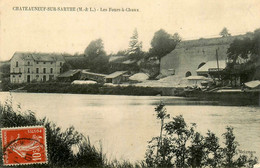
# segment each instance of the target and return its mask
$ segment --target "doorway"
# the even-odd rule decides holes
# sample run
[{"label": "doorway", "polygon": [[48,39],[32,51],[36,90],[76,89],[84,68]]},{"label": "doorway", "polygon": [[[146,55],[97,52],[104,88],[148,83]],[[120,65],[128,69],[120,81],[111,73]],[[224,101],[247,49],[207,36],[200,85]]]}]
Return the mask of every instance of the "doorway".
[{"label": "doorway", "polygon": [[30,83],[30,75],[27,75],[27,83]]}]

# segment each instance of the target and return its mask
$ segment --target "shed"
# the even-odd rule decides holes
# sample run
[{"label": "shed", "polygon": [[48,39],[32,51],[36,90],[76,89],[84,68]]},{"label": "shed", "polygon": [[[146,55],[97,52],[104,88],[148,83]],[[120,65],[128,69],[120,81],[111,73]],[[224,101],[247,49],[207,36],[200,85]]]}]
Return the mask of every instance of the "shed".
[{"label": "shed", "polygon": [[198,75],[208,76],[209,72],[213,73],[215,72],[217,73],[219,71],[223,71],[226,67],[226,61],[224,60],[219,60],[217,65],[217,61],[209,61],[207,62],[202,66],[198,69],[196,71]]},{"label": "shed", "polygon": [[79,79],[80,77],[81,70],[75,69],[77,70],[70,70],[65,72],[61,74],[57,77],[58,79],[58,80],[62,81],[69,82]]},{"label": "shed", "polygon": [[105,81],[105,79],[106,75],[104,74],[102,74],[90,72],[83,70],[81,74],[81,80],[92,80],[100,83],[104,83]]},{"label": "shed", "polygon": [[106,81],[106,83],[120,84],[120,83],[128,81],[129,77],[129,75],[125,74],[128,72],[126,71],[117,71],[113,73],[109,75],[108,75],[105,77]]}]

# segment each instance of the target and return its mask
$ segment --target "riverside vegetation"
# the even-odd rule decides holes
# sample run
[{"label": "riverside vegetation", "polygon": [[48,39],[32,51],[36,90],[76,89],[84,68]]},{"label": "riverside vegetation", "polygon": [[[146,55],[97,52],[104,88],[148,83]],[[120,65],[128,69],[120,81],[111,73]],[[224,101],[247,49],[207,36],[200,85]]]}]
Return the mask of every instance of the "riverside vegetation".
[{"label": "riverside vegetation", "polygon": [[[37,119],[33,111],[22,111],[19,104],[16,111],[14,108],[11,100],[7,100],[5,103],[0,105],[0,127],[11,127],[26,126],[43,125],[46,129],[48,152],[48,164],[44,165],[37,165],[37,167],[99,167],[110,168],[114,167],[123,168],[160,167],[224,167],[228,168],[233,167],[253,167],[257,162],[257,158],[252,155],[238,155],[238,143],[236,142],[232,127],[227,127],[227,131],[223,134],[224,140],[224,146],[222,147],[219,143],[219,138],[209,130],[205,137],[198,132],[196,132],[196,124],[187,125],[183,117],[179,116],[174,117],[168,122],[165,120],[169,120],[170,116],[167,112],[164,104],[160,103],[155,109],[157,118],[161,123],[161,127],[159,135],[148,142],[148,146],[144,160],[134,164],[127,161],[108,160],[102,150],[102,144],[98,149],[90,143],[90,139],[85,137],[80,133],[76,131],[73,127],[68,128],[64,131],[53,123],[45,118],[41,119]],[[2,164],[2,152],[0,155],[0,167]],[[26,167],[35,167],[35,165],[26,165]],[[73,151],[76,147],[78,152]]]},{"label": "riverside vegetation", "polygon": [[87,94],[100,94],[121,95],[156,95],[160,94],[160,92],[151,87],[146,87],[126,86],[127,87],[119,86],[106,86],[102,84],[98,84],[78,85],[68,83],[54,82],[39,83],[15,84],[8,83],[2,83],[2,87],[1,87],[3,91],[7,91],[14,90],[19,88],[28,92],[37,93],[66,93]]}]

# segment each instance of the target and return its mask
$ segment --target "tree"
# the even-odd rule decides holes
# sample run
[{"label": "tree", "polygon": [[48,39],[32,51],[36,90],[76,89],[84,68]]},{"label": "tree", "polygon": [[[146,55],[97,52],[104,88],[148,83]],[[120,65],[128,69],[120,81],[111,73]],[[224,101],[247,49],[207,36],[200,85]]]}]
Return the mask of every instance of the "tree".
[{"label": "tree", "polygon": [[0,73],[1,71],[0,76],[2,79],[5,78],[9,77],[10,73],[10,63],[5,63],[1,65],[0,68]]},{"label": "tree", "polygon": [[228,61],[227,67],[225,70],[225,74],[224,78],[227,79],[231,80],[231,74],[235,74],[240,76],[241,77],[241,82],[246,82],[255,79],[260,78],[260,77],[257,73],[257,68],[259,68],[256,63],[260,61],[260,29],[256,29],[253,33],[247,34],[247,36],[242,39],[235,39],[230,45],[227,51],[227,55]]},{"label": "tree", "polygon": [[86,57],[93,58],[100,56],[106,56],[106,52],[104,50],[104,45],[102,39],[99,39],[95,40],[90,42],[90,43],[85,50],[85,52],[84,52]]},{"label": "tree", "polygon": [[227,131],[223,134],[224,140],[224,147],[222,148],[219,143],[219,138],[213,133],[209,131],[205,137],[196,131],[196,124],[192,122],[189,126],[185,121],[182,115],[173,117],[171,121],[165,123],[164,120],[170,116],[166,113],[165,105],[161,102],[155,109],[157,113],[156,116],[161,122],[161,128],[164,127],[160,131],[160,136],[154,137],[149,142],[147,151],[146,149],[145,162],[147,167],[216,167],[253,167],[257,162],[257,158],[252,155],[238,155],[237,148],[239,144],[235,140],[235,136],[233,133],[233,127],[227,127]]},{"label": "tree", "polygon": [[129,44],[128,54],[130,55],[134,54],[135,55],[139,55],[142,49],[142,42],[139,42],[138,37],[138,33],[136,27],[135,29],[132,36],[131,36]]},{"label": "tree", "polygon": [[169,53],[174,50],[176,46],[181,40],[181,39],[177,32],[173,35],[170,34],[165,31],[166,30],[160,29],[159,31],[155,32],[154,36],[151,42],[151,46],[150,51],[149,50],[151,56],[156,56],[159,60],[159,62],[161,62],[161,58]]},{"label": "tree", "polygon": [[104,49],[104,45],[102,39],[99,39],[95,40],[90,42],[90,43],[85,50],[86,62],[87,68],[94,72],[99,73],[107,73],[108,71],[109,66],[108,61],[109,59]]},{"label": "tree", "polygon": [[[162,101],[155,109],[156,113],[157,119],[161,120],[161,127],[159,140],[158,145],[159,149],[161,145],[162,147],[162,134],[164,125],[164,121],[165,119],[170,117],[169,113],[168,115],[167,112],[167,111],[164,104],[163,103]],[[158,156],[158,152],[157,150],[157,154]]]},{"label": "tree", "polygon": [[220,33],[219,35],[221,35],[223,37],[231,36],[231,34],[229,33],[227,28],[225,26]]}]

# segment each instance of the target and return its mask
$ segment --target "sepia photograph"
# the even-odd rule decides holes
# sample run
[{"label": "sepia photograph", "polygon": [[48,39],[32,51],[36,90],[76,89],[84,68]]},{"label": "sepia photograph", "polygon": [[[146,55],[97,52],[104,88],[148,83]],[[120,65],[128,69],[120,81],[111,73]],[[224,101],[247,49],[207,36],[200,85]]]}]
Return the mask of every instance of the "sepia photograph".
[{"label": "sepia photograph", "polygon": [[14,0],[0,2],[0,167],[49,168],[204,168],[260,168],[260,0],[229,0],[225,1],[213,0],[131,0],[87,1],[57,0]]}]

